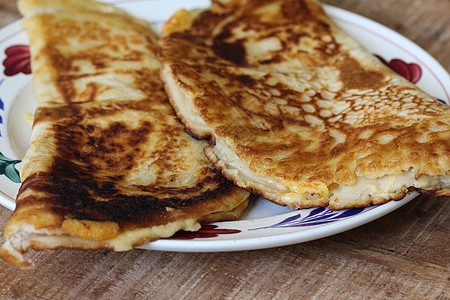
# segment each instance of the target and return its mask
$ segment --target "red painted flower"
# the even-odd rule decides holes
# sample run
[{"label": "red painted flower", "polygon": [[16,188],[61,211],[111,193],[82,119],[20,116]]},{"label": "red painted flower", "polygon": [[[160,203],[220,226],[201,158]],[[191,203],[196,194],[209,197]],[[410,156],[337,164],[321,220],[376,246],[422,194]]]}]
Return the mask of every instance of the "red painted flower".
[{"label": "red painted flower", "polygon": [[5,50],[6,58],[3,62],[3,66],[5,67],[4,72],[5,76],[12,76],[17,74],[21,72],[25,74],[31,74],[30,54],[28,45],[14,45],[9,47]]},{"label": "red painted flower", "polygon": [[235,234],[241,232],[240,230],[234,229],[217,229],[218,225],[202,225],[201,229],[197,231],[193,232],[187,231],[180,231],[175,234],[170,238],[173,239],[181,239],[185,240],[199,238],[208,238],[217,237],[218,235],[225,234]]},{"label": "red painted flower", "polygon": [[420,66],[418,64],[414,63],[407,63],[400,59],[393,59],[388,62],[384,59],[378,55],[375,56],[380,59],[384,64],[402,76],[413,83],[417,83],[420,79],[422,75],[422,71]]}]

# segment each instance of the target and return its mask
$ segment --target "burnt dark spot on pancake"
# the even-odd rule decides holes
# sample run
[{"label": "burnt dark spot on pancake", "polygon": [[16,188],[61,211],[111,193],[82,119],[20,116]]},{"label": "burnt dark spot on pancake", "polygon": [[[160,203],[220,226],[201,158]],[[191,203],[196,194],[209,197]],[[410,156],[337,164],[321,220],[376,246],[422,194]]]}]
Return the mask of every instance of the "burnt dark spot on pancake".
[{"label": "burnt dark spot on pancake", "polygon": [[257,84],[256,80],[250,76],[246,75],[238,75],[237,77],[236,75],[236,80],[240,82],[242,84],[248,87],[252,87],[256,84]]},{"label": "burnt dark spot on pancake", "polygon": [[356,60],[352,58],[347,55],[345,55],[340,58],[338,65],[338,69],[341,71],[339,77],[343,84],[343,89],[378,89],[384,85],[384,78],[383,74],[375,71],[364,69]]},{"label": "burnt dark spot on pancake", "polygon": [[293,20],[300,19],[304,20],[305,18],[309,18],[313,15],[310,12],[309,8],[305,1],[299,0],[289,0],[291,1],[286,1],[282,4],[281,9],[282,17],[285,19]]},{"label": "burnt dark spot on pancake", "polygon": [[92,60],[92,64],[94,65],[96,69],[101,69],[106,67],[106,63],[102,61],[96,60]]},{"label": "burnt dark spot on pancake", "polygon": [[78,79],[85,78],[92,76],[96,76],[104,74],[103,72],[94,72],[96,73],[86,74],[75,74],[77,75],[71,74],[62,74],[58,76],[57,81],[60,82],[70,81]]},{"label": "burnt dark spot on pancake", "polygon": [[328,31],[329,31],[330,25],[327,23],[323,21],[319,21],[317,22],[318,26],[323,28],[323,30]]},{"label": "burnt dark spot on pancake", "polygon": [[277,63],[282,61],[281,57],[278,55],[277,55],[273,57],[272,58],[261,61],[258,62],[263,65],[268,64]]},{"label": "burnt dark spot on pancake", "polygon": [[88,137],[87,145],[91,147],[95,147],[96,143],[96,141],[94,137]]},{"label": "burnt dark spot on pancake", "polygon": [[84,92],[82,92],[86,95],[82,97],[86,99],[89,102],[95,101],[98,89],[99,89],[99,86],[97,84],[90,82],[92,83],[88,83]]},{"label": "burnt dark spot on pancake", "polygon": [[59,50],[54,47],[49,47],[42,51],[43,55],[48,56],[51,64],[53,65],[56,70],[59,70],[63,72],[68,72],[74,70],[72,65],[72,61],[71,60],[66,58]]},{"label": "burnt dark spot on pancake", "polygon": [[136,87],[140,90],[150,98],[156,100],[156,94],[160,98],[165,98],[163,83],[159,80],[153,80],[159,77],[159,70],[152,70],[147,68],[143,68],[139,70],[135,70],[132,74]]},{"label": "burnt dark spot on pancake", "polygon": [[[187,212],[194,207],[231,191],[233,184],[216,172],[211,176],[191,187],[182,189],[167,187],[135,186],[137,192],[129,192],[119,189],[116,184],[124,178],[103,178],[93,176],[81,165],[56,157],[52,173],[40,173],[34,174],[25,179],[21,188],[21,192],[29,188],[37,191],[46,193],[46,197],[37,198],[33,196],[24,197],[18,202],[18,206],[34,205],[40,202],[44,203],[55,213],[66,218],[73,218],[98,221],[114,221],[119,223],[122,229],[127,227],[150,226],[156,224],[162,224],[172,221],[166,216],[167,208],[183,209]],[[205,189],[205,185],[209,185],[210,189]],[[157,195],[167,195],[161,198]]]},{"label": "burnt dark spot on pancake", "polygon": [[[196,32],[195,36],[206,36],[210,35],[212,28],[213,30],[213,25],[223,18],[223,14],[214,13],[208,10],[201,13],[195,18],[192,24],[192,29]],[[205,24],[208,24],[212,26],[205,26]]]},{"label": "burnt dark spot on pancake", "polygon": [[57,83],[57,86],[61,93],[66,103],[70,103],[75,96],[76,95],[76,91],[72,82],[68,81],[61,81]]},{"label": "burnt dark spot on pancake", "polygon": [[86,130],[90,133],[94,132],[95,127],[91,125],[87,125],[89,126],[86,126]]},{"label": "burnt dark spot on pancake", "polygon": [[[160,128],[149,120],[138,120],[121,121],[121,110],[144,112],[155,115],[164,114],[164,110],[155,112],[152,107],[156,102],[147,101],[122,101],[74,104],[58,107],[42,107],[38,109],[37,116],[39,122],[53,122],[51,131],[55,134],[56,155],[48,171],[32,174],[25,179],[20,190],[21,194],[30,189],[38,193],[42,192],[45,196],[37,198],[33,196],[19,197],[18,206],[29,205],[40,202],[45,204],[52,212],[64,218],[74,218],[101,221],[114,221],[119,223],[122,229],[163,224],[173,221],[175,214],[169,208],[180,209],[187,214],[192,210],[197,212],[200,208],[215,205],[213,200],[232,191],[233,185],[218,172],[207,165],[196,174],[197,180],[187,185],[174,187],[167,184],[170,180],[164,172],[184,163],[176,160],[178,150],[189,146],[184,138],[171,138],[172,133],[176,137],[183,132],[183,127],[173,119],[164,115],[161,120],[164,125]],[[157,141],[172,147],[162,147],[153,153],[158,159],[152,163],[161,169],[152,173],[157,177],[147,185],[139,181],[134,184],[130,176],[136,166],[142,166],[142,159],[148,155],[148,142],[155,129],[162,135]]]},{"label": "burnt dark spot on pancake", "polygon": [[[97,170],[110,171],[114,169],[117,172],[129,170],[135,165],[135,158],[140,157],[145,150],[141,145],[145,144],[152,127],[149,122],[143,121],[136,124],[131,127],[123,122],[115,121],[104,127],[94,122],[86,122],[87,124],[82,125],[81,120],[87,115],[92,115],[93,112],[97,112],[97,116],[117,113],[117,107],[106,107],[106,109],[101,109],[97,107],[86,110],[79,109],[78,113],[81,115],[60,119],[53,127],[52,131],[55,132],[55,139],[57,142],[57,152],[66,159],[70,161],[79,161]],[[73,107],[80,107],[77,105],[71,105],[67,107],[58,109],[61,111],[70,111],[77,112]],[[58,116],[46,116],[52,119]]]},{"label": "burnt dark spot on pancake", "polygon": [[74,123],[81,119],[80,112],[80,106],[62,106],[60,107],[53,107],[49,109],[45,107],[38,107],[35,113],[34,124],[42,122],[47,122],[61,119],[69,117],[69,118],[73,118]]},{"label": "burnt dark spot on pancake", "polygon": [[226,29],[223,30],[223,31],[218,34],[215,38],[216,41],[223,41],[231,37],[232,37],[232,35],[230,31]]},{"label": "burnt dark spot on pancake", "polygon": [[246,52],[244,47],[241,41],[232,42],[228,43],[219,40],[214,42],[212,48],[215,54],[225,60],[232,62],[237,65],[246,65]]},{"label": "burnt dark spot on pancake", "polygon": [[246,51],[242,41],[240,40],[228,40],[232,36],[231,32],[226,26],[218,35],[214,37],[212,48],[213,52],[218,56],[223,59],[231,62],[238,65],[246,65]]},{"label": "burnt dark spot on pancake", "polygon": [[[94,115],[99,118],[113,115],[124,110],[137,111],[153,111],[152,106],[156,104],[160,100],[166,100],[155,97],[154,103],[150,103],[148,99],[144,99],[140,101],[126,101],[100,102],[96,105],[85,105],[82,103],[72,103],[69,105],[46,107],[44,106],[40,107],[36,110],[35,119],[39,122],[54,122],[60,124],[70,124],[68,123],[77,124],[82,120],[90,117]],[[91,124],[87,124],[86,127],[89,131],[93,131],[96,127]]]}]

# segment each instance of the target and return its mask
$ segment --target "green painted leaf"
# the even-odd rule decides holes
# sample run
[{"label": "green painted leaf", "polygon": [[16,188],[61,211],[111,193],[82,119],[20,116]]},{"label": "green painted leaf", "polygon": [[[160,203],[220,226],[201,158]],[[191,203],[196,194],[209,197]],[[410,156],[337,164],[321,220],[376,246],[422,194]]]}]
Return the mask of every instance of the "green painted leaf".
[{"label": "green painted leaf", "polygon": [[12,160],[10,159],[5,156],[0,152],[0,163],[3,162],[8,162]]},{"label": "green painted leaf", "polygon": [[21,182],[19,172],[15,167],[16,164],[22,162],[19,160],[15,160],[8,158],[5,156],[0,152],[0,174],[4,174],[7,178],[16,183],[20,183]]},{"label": "green painted leaf", "polygon": [[17,163],[21,161],[19,160],[17,160],[11,159],[7,157],[0,152],[0,163]]},{"label": "green painted leaf", "polygon": [[7,178],[16,183],[20,183],[21,181],[20,177],[19,172],[15,167],[15,163],[10,163],[12,164],[7,165],[5,169],[5,174]]}]

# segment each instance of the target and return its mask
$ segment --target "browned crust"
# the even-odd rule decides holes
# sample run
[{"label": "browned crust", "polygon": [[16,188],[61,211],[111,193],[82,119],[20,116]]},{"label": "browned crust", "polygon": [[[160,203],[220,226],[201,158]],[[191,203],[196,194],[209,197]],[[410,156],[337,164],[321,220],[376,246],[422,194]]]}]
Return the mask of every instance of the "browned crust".
[{"label": "browned crust", "polygon": [[[352,185],[357,178],[375,178],[407,172],[432,176],[448,176],[450,167],[449,136],[449,107],[439,102],[387,68],[348,36],[325,15],[319,3],[313,0],[291,1],[278,0],[258,1],[231,1],[222,2],[197,16],[189,29],[174,33],[161,40],[163,64],[174,77],[179,89],[190,97],[189,103],[213,134],[200,132],[182,115],[188,113],[178,109],[176,113],[194,137],[211,140],[214,135],[224,139],[242,161],[249,162],[249,167],[257,174],[278,179],[295,193],[317,195],[328,198],[329,188],[335,185]],[[275,195],[268,195],[264,189],[246,182],[244,187],[278,204],[283,201]],[[386,202],[391,199],[369,199],[351,206],[364,206]],[[222,169],[223,176],[242,186],[239,179]],[[448,186],[439,191],[426,191],[435,195],[448,195]],[[215,156],[206,154],[216,168],[221,168]],[[396,199],[405,192],[403,187],[390,198]],[[302,202],[293,208],[310,207]],[[172,105],[176,107],[176,101],[169,96]],[[309,76],[302,78],[301,71]],[[338,208],[348,208],[347,203]]]}]

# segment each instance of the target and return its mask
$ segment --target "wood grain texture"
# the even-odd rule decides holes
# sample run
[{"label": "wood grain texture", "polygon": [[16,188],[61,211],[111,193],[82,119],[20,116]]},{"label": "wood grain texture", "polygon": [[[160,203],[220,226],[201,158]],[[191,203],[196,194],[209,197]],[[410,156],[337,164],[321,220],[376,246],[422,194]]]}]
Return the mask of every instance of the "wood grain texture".
[{"label": "wood grain texture", "polygon": [[450,7],[450,1],[446,0],[400,0],[398,1],[392,0],[323,0],[322,3],[333,5],[353,12],[366,17],[386,26],[410,39],[424,49],[440,62],[443,67],[450,72],[450,57],[449,53],[450,45],[450,19],[449,15]]},{"label": "wood grain texture", "polygon": [[[303,299],[384,299],[388,298],[421,299],[450,299],[449,277],[450,273],[449,247],[450,243],[449,227],[450,197],[437,198],[428,196],[420,196],[408,204],[386,216],[365,225],[344,233],[312,242],[272,249],[226,253],[179,253],[138,250],[120,253],[105,251],[69,251],[65,250],[34,252],[30,253],[37,266],[33,271],[23,271],[0,260],[0,299]],[[349,10],[372,19],[393,29],[417,43],[437,59],[446,69],[450,71],[450,17],[450,0],[324,0],[323,2]],[[19,18],[14,0],[0,0],[0,28]],[[11,212],[0,206],[0,228],[3,228]]]}]

